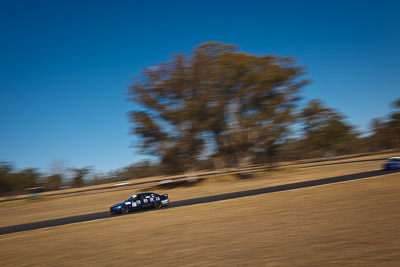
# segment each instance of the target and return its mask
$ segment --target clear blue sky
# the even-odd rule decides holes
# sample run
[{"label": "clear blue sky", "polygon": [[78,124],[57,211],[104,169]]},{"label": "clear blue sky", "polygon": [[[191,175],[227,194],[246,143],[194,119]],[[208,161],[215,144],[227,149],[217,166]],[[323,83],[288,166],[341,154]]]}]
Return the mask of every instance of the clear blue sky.
[{"label": "clear blue sky", "polygon": [[0,0],[0,161],[12,161],[18,168],[37,167],[46,172],[53,161],[62,160],[70,167],[92,166],[99,171],[108,171],[124,167],[143,158],[131,145],[135,142],[135,137],[131,135],[127,114],[135,106],[126,100],[126,88],[141,69],[169,59],[174,53],[191,51],[194,46],[206,41],[218,41],[239,45],[241,51],[258,54],[271,54],[296,57],[299,64],[307,67],[307,74],[314,82],[303,90],[304,99],[321,98],[326,105],[337,109],[346,115],[349,121],[363,131],[367,130],[371,118],[382,117],[389,113],[389,103],[400,96],[400,1],[208,1],[123,0],[111,1],[40,1]]}]

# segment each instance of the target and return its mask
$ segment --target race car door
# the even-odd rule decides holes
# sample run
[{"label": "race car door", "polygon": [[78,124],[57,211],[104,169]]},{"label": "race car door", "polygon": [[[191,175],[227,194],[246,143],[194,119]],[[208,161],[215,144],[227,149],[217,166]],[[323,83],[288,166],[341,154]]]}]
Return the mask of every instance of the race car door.
[{"label": "race car door", "polygon": [[132,208],[135,209],[141,209],[143,204],[143,200],[142,202],[140,195],[136,196],[136,197],[132,199]]},{"label": "race car door", "polygon": [[141,195],[142,207],[144,208],[148,208],[153,206],[153,203],[150,198],[151,198],[151,195],[149,194],[143,194]]}]

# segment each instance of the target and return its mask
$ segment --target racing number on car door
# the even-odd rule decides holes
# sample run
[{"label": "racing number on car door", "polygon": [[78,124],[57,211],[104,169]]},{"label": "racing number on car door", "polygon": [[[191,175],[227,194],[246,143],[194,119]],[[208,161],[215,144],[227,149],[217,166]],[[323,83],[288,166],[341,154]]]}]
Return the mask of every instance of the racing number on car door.
[{"label": "racing number on car door", "polygon": [[133,208],[137,208],[141,207],[142,202],[141,201],[139,197],[136,197],[136,198],[132,200],[132,206]]},{"label": "racing number on car door", "polygon": [[148,206],[148,201],[146,199],[144,193],[143,195],[139,195],[137,198],[137,199],[136,203],[138,208],[144,208]]},{"label": "racing number on car door", "polygon": [[151,200],[151,196],[148,194],[144,194],[143,197],[143,207],[150,207],[154,204],[153,203]]}]

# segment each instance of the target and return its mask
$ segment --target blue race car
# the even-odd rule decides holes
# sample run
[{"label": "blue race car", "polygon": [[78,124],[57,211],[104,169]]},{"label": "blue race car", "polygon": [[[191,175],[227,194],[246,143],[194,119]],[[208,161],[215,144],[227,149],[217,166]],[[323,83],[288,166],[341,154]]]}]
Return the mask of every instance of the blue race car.
[{"label": "blue race car", "polygon": [[400,169],[400,156],[396,157],[392,157],[388,159],[388,161],[383,164],[383,168],[386,170],[391,170]]},{"label": "blue race car", "polygon": [[155,208],[157,209],[167,205],[169,203],[168,194],[161,195],[154,193],[141,193],[133,195],[126,200],[122,202],[115,204],[110,207],[110,213],[113,214],[119,213],[126,214],[131,211],[144,209],[149,208]]}]

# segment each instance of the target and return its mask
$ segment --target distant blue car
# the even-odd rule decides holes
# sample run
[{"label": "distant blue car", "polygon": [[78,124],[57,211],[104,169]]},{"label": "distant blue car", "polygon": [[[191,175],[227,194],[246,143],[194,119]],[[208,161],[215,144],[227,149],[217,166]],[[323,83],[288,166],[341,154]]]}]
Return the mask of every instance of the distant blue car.
[{"label": "distant blue car", "polygon": [[386,170],[391,170],[400,169],[400,156],[396,157],[392,157],[388,159],[388,161],[383,164],[383,168]]},{"label": "distant blue car", "polygon": [[155,208],[157,209],[167,205],[169,202],[168,194],[161,195],[154,193],[142,193],[133,195],[126,200],[122,202],[115,204],[110,207],[110,213],[113,214],[119,213],[123,214],[127,214],[128,212],[138,210],[150,208]]}]

